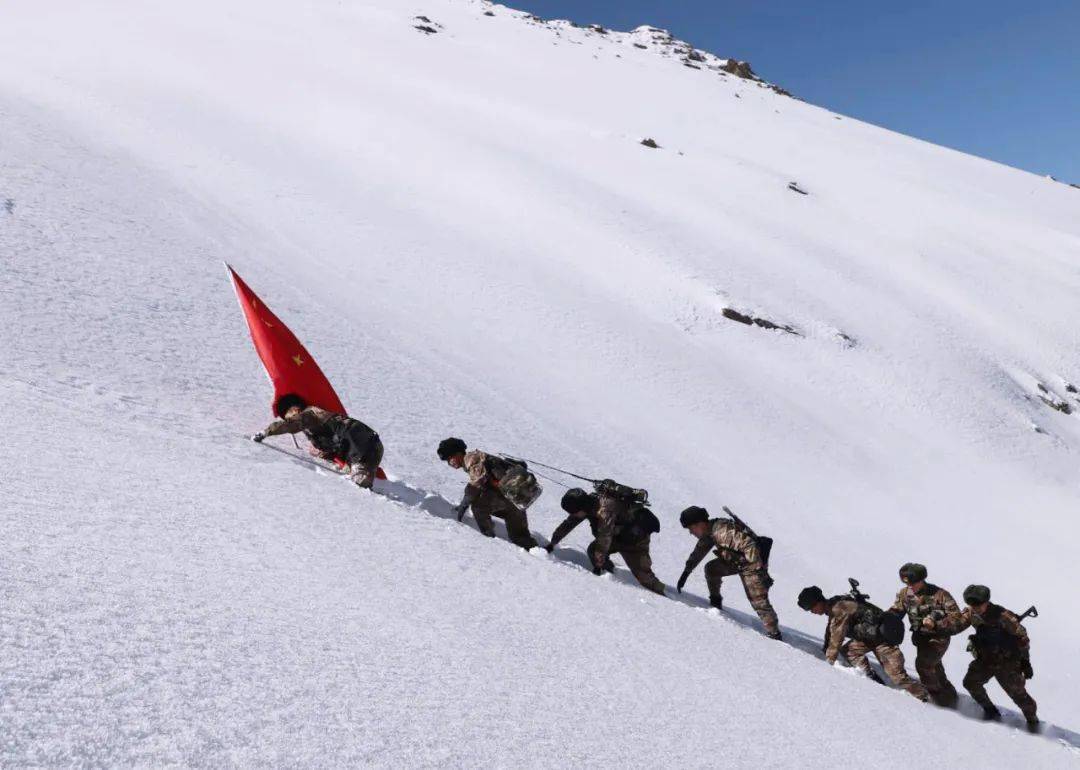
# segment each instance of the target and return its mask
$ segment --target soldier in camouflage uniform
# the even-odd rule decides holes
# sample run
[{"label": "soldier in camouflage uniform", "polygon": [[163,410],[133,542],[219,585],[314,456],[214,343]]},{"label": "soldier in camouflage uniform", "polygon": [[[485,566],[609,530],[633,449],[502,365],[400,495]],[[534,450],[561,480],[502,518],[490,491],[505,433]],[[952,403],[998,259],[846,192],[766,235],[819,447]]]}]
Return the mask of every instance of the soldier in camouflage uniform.
[{"label": "soldier in camouflage uniform", "polygon": [[378,434],[364,423],[344,415],[331,412],[321,408],[307,405],[302,398],[294,394],[285,394],[276,402],[274,412],[281,417],[251,438],[258,443],[271,436],[303,432],[312,445],[312,454],[323,459],[342,463],[349,468],[348,477],[361,488],[371,488],[385,450]]},{"label": "soldier in camouflage uniform", "polygon": [[873,679],[880,681],[873,672],[867,659],[869,653],[873,652],[884,670],[894,685],[905,690],[914,697],[925,702],[929,696],[923,685],[911,678],[906,671],[903,653],[897,646],[884,643],[871,630],[868,634],[856,621],[860,613],[859,601],[847,596],[838,596],[826,599],[819,587],[812,586],[805,589],[799,594],[798,601],[800,608],[818,615],[829,616],[824,649],[826,660],[833,665],[842,653],[853,667]]},{"label": "soldier in camouflage uniform", "polygon": [[912,642],[916,649],[915,668],[921,682],[938,705],[951,708],[956,705],[958,696],[955,688],[947,678],[942,661],[951,641],[951,633],[948,629],[958,624],[961,610],[949,592],[937,586],[926,582],[927,570],[925,566],[915,563],[907,563],[899,569],[900,580],[907,585],[897,595],[895,602],[887,611],[899,617],[907,616],[910,624]]},{"label": "soldier in camouflage uniform", "polygon": [[459,522],[470,507],[480,532],[488,537],[495,537],[492,517],[502,519],[506,526],[509,539],[515,544],[527,550],[539,545],[530,533],[526,512],[510,501],[499,489],[500,482],[512,468],[511,463],[500,457],[476,450],[469,452],[464,441],[458,438],[447,438],[439,444],[437,452],[440,459],[448,463],[452,468],[465,470],[469,478],[462,501],[455,509]]},{"label": "soldier in camouflage uniform", "polygon": [[967,606],[950,629],[954,633],[960,633],[970,626],[975,629],[969,649],[975,656],[962,683],[975,701],[983,707],[985,719],[994,720],[1002,716],[987,694],[985,684],[993,677],[1021,710],[1030,728],[1035,731],[1038,726],[1037,705],[1026,689],[1026,680],[1032,677],[1029,650],[1030,644],[1028,635],[1017,615],[1001,606],[990,602],[990,589],[981,585],[972,585],[965,589],[963,596]]},{"label": "soldier in camouflage uniform", "polygon": [[746,595],[762,622],[767,636],[774,639],[782,639],[778,619],[769,599],[768,592],[772,582],[762,558],[757,541],[732,521],[724,519],[711,519],[704,508],[692,506],[681,512],[680,522],[698,541],[677,584],[680,593],[690,574],[714,547],[717,558],[705,564],[705,575],[710,594],[710,604],[722,610],[721,584],[724,576],[740,575]]},{"label": "soldier in camouflage uniform", "polygon": [[549,552],[583,521],[588,521],[594,538],[587,548],[587,553],[594,568],[594,574],[600,574],[604,571],[614,572],[614,565],[609,558],[613,554],[621,554],[627,566],[641,586],[660,595],[665,595],[665,586],[653,572],[650,551],[651,531],[636,514],[636,507],[611,492],[605,492],[606,488],[602,484],[597,492],[591,494],[580,488],[571,489],[562,497],[561,506],[568,516],[554,531],[546,548]]}]

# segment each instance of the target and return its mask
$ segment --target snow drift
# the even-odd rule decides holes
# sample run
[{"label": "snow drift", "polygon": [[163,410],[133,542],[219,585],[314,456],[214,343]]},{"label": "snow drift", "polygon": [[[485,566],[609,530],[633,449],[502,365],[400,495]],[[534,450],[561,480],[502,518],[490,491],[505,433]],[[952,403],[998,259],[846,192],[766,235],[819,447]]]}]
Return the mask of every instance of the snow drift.
[{"label": "snow drift", "polygon": [[[539,23],[520,12],[469,0],[130,3],[8,6],[0,30],[0,253],[6,441],[1,444],[4,556],[0,563],[0,745],[4,764],[636,765],[849,766],[872,745],[875,767],[910,766],[913,734],[945,765],[1054,766],[1075,763],[1080,699],[1075,660],[1078,509],[1080,194],[1065,186],[834,115],[732,74],[600,31]],[[700,573],[679,602],[651,595],[619,576],[597,579],[581,568],[586,536],[578,531],[553,558],[522,553],[447,518],[463,480],[435,461],[434,444],[452,433],[479,447],[511,452],[648,487],[664,526],[652,549],[659,577],[673,583],[692,544],[676,523],[684,505],[730,506],[775,539],[773,597],[790,644],[765,641],[734,584],[725,616],[706,609]],[[957,593],[970,581],[990,584],[996,600],[1018,611],[1035,602],[1032,692],[1051,727],[1041,739],[953,712],[948,713],[827,667],[814,657],[822,622],[794,607],[797,590],[813,582],[835,593],[854,575],[878,602],[895,594],[897,566],[912,559],[928,564],[931,579]],[[384,436],[389,483],[372,496],[241,437],[268,422],[268,391],[220,262],[227,258],[311,348],[346,403]],[[534,531],[547,536],[560,518],[552,484],[530,515]],[[968,661],[958,638],[946,664],[957,684]]]}]

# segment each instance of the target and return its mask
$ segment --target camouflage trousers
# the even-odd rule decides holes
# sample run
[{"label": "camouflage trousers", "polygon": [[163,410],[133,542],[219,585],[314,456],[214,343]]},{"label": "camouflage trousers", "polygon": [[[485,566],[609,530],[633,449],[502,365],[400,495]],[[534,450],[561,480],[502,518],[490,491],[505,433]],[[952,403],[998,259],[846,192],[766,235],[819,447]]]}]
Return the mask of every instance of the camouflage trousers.
[{"label": "camouflage trousers", "polygon": [[496,490],[488,489],[472,502],[471,509],[478,527],[483,534],[489,537],[495,537],[492,517],[502,519],[505,523],[509,540],[515,544],[527,550],[539,545],[530,532],[526,513],[515,506]]},{"label": "camouflage trousers", "polygon": [[948,679],[942,663],[943,658],[950,645],[950,637],[917,637],[913,640],[916,648],[915,668],[921,682],[937,705],[951,707],[956,704],[958,697],[956,689]]},{"label": "camouflage trousers", "polygon": [[368,489],[372,488],[376,475],[377,470],[383,458],[384,448],[379,436],[375,436],[360,457],[351,460],[347,474],[348,478],[362,488]]},{"label": "camouflage trousers", "polygon": [[766,633],[774,634],[779,632],[779,620],[768,596],[770,580],[766,571],[761,568],[741,569],[722,558],[717,558],[706,563],[704,570],[707,583],[711,597],[721,597],[722,578],[738,574],[742,581],[747,598],[763,624]]},{"label": "camouflage trousers", "polygon": [[[656,576],[652,569],[652,562],[649,550],[650,546],[651,534],[635,541],[625,542],[618,538],[614,540],[609,555],[620,554],[629,569],[639,583],[645,588],[661,595],[665,595],[665,586]],[[586,548],[591,563],[595,564],[598,544],[594,541]]]},{"label": "camouflage trousers", "polygon": [[906,671],[903,653],[898,647],[886,644],[873,645],[852,638],[842,649],[847,660],[853,667],[867,675],[872,677],[872,670],[867,659],[868,654],[873,652],[893,685],[905,690],[914,697],[925,702],[929,697],[926,688],[919,682],[912,679]]},{"label": "camouflage trousers", "polygon": [[1032,721],[1036,719],[1037,707],[1036,703],[1026,690],[1026,682],[1021,661],[1014,657],[984,657],[973,660],[962,683],[975,701],[984,707],[993,707],[984,685],[993,677],[1005,692],[1021,710],[1025,717]]}]

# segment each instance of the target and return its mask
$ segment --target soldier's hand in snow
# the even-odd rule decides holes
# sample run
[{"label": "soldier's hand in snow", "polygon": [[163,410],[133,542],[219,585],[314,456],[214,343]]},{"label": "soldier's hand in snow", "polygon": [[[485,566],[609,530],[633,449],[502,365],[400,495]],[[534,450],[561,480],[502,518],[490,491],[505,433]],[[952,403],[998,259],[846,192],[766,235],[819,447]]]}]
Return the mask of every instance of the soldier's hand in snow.
[{"label": "soldier's hand in snow", "polygon": [[680,577],[676,586],[678,594],[679,592],[680,594],[688,579],[688,574],[684,572]]},{"label": "soldier's hand in snow", "polygon": [[251,440],[257,443],[261,443],[267,436],[262,432],[258,432],[251,437]]},{"label": "soldier's hand in snow", "polygon": [[469,503],[462,501],[454,510],[458,522],[462,521],[469,507]]}]

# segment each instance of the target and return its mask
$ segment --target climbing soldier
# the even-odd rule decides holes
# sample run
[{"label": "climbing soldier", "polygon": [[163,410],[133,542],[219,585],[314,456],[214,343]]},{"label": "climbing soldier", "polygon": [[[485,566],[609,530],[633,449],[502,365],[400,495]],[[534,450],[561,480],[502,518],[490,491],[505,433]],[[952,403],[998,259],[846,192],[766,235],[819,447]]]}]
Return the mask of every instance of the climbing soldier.
[{"label": "climbing soldier", "polygon": [[680,593],[691,573],[714,547],[717,558],[705,564],[705,574],[712,606],[722,610],[721,584],[724,576],[739,575],[748,599],[762,621],[767,637],[774,639],[782,639],[778,619],[769,599],[768,592],[772,583],[757,539],[733,521],[720,518],[710,519],[706,509],[691,505],[680,514],[680,522],[698,541],[677,584],[677,588]]},{"label": "climbing soldier", "polygon": [[[889,616],[877,607],[865,601],[867,597],[857,593],[857,583],[853,583],[853,595],[841,595],[826,599],[819,587],[811,585],[800,592],[797,602],[799,607],[814,614],[825,615],[829,617],[824,648],[826,660],[833,665],[842,653],[852,666],[875,681],[881,681],[872,670],[867,659],[868,653],[873,652],[893,684],[905,690],[921,701],[928,701],[928,694],[923,685],[911,678],[906,671],[903,654],[897,645],[903,634],[903,628],[896,616]],[[882,631],[882,621],[889,622],[888,617],[898,630],[900,639],[893,638],[894,643],[889,642]]]},{"label": "climbing soldier", "polygon": [[985,684],[993,677],[1021,710],[1030,730],[1037,731],[1039,723],[1036,701],[1027,693],[1025,681],[1033,676],[1029,654],[1029,638],[1019,616],[1001,606],[990,602],[990,589],[982,585],[971,585],[966,588],[963,594],[966,607],[950,630],[958,634],[970,626],[975,628],[968,649],[974,656],[962,683],[976,702],[982,706],[986,720],[997,720],[1001,718],[1000,712],[987,695]]},{"label": "climbing soldier", "polygon": [[338,462],[348,468],[348,478],[362,488],[371,489],[385,450],[380,438],[373,429],[358,420],[314,406],[308,406],[302,398],[295,394],[285,394],[279,398],[273,409],[279,418],[262,431],[251,438],[258,443],[271,436],[303,432],[312,445],[312,453],[323,459]]},{"label": "climbing soldier", "polygon": [[549,552],[583,521],[588,521],[594,538],[586,549],[595,574],[615,571],[610,555],[620,554],[637,581],[645,588],[661,595],[665,595],[665,586],[654,574],[649,550],[652,533],[659,531],[659,522],[647,507],[640,492],[608,480],[598,483],[593,494],[579,488],[569,489],[561,501],[561,506],[568,516],[555,530],[546,548]]},{"label": "climbing soldier", "polygon": [[439,458],[455,469],[463,469],[469,477],[461,503],[454,509],[459,522],[470,507],[481,533],[489,537],[495,537],[492,517],[502,519],[505,523],[509,539],[515,544],[527,550],[539,545],[529,531],[526,509],[540,494],[541,490],[533,474],[529,473],[523,463],[476,450],[468,452],[465,442],[458,438],[447,438],[438,444],[437,453]]},{"label": "climbing soldier", "polygon": [[916,563],[906,563],[899,569],[899,576],[905,587],[898,593],[895,601],[888,611],[898,617],[908,616],[912,642],[916,649],[915,668],[920,680],[935,703],[941,706],[951,708],[957,704],[957,691],[947,677],[942,661],[951,641],[950,629],[958,624],[961,611],[951,594],[946,590],[927,582],[927,570],[924,565]]}]

